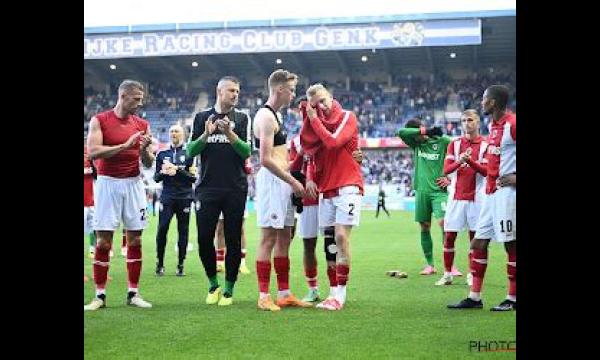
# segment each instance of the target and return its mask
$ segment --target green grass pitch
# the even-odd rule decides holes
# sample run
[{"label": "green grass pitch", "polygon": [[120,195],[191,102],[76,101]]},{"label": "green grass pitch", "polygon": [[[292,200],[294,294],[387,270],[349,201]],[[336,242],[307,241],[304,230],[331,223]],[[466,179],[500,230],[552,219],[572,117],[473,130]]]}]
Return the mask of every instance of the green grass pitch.
[{"label": "green grass pitch", "polygon": [[[190,221],[190,241],[195,245],[185,261],[186,277],[176,277],[176,219],[171,222],[165,260],[166,274],[161,279],[155,276],[155,239],[158,217],[150,217],[150,223],[143,235],[143,265],[140,286],[140,294],[154,305],[152,309],[131,308],[125,305],[127,278],[124,258],[120,254],[120,230],[115,235],[115,255],[112,259],[109,274],[113,279],[107,286],[107,308],[84,314],[84,354],[86,359],[465,359],[469,358],[502,359],[515,358],[515,352],[496,352],[480,353],[470,350],[470,341],[516,341],[516,312],[498,313],[488,310],[504,299],[506,292],[506,254],[501,244],[491,243],[490,257],[482,294],[485,309],[460,311],[446,309],[446,305],[464,298],[469,293],[463,277],[456,278],[453,286],[437,287],[433,285],[443,270],[441,230],[433,227],[434,253],[438,274],[429,277],[417,274],[425,264],[420,245],[419,229],[410,212],[392,211],[390,220],[384,213],[376,220],[373,211],[362,211],[361,225],[353,230],[351,240],[351,267],[345,308],[337,313],[314,309],[285,308],[276,313],[259,311],[255,306],[258,294],[255,270],[255,251],[259,234],[254,212],[247,219],[247,264],[253,274],[239,276],[234,293],[234,305],[227,307],[210,306],[203,303],[209,286],[199,259],[194,215]],[[296,237],[291,246],[290,288],[299,297],[304,296],[307,289],[302,263],[302,240]],[[456,242],[456,263],[461,271],[466,271],[468,244],[466,234],[462,232]],[[319,266],[318,279],[322,297],[329,292],[321,237],[317,246]],[[91,278],[84,286],[84,303],[89,302],[94,295],[91,260],[87,256],[87,238],[83,273]],[[408,279],[386,278],[385,270],[400,269],[409,273]],[[271,294],[276,295],[276,279],[273,271],[271,278]],[[222,284],[225,277],[221,272],[218,278]]]}]

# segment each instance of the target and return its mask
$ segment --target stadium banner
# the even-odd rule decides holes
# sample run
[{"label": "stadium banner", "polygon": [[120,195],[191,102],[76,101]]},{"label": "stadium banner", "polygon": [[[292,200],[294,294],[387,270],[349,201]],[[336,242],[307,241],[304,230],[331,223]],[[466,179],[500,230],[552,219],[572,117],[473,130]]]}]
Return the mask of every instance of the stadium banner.
[{"label": "stadium banner", "polygon": [[157,56],[232,53],[289,52],[331,50],[373,49],[407,47],[430,46],[481,45],[481,19],[461,19],[459,20],[435,20],[349,25],[290,27],[188,31],[106,34],[84,36],[84,59],[100,59]]}]

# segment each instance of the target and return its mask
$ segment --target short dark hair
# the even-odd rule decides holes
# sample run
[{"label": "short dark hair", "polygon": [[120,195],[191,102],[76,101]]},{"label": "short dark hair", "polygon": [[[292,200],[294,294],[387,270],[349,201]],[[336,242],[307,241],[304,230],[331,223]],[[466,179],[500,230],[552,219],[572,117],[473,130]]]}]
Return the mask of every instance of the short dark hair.
[{"label": "short dark hair", "polygon": [[486,89],[488,97],[496,101],[496,107],[501,110],[505,109],[508,103],[509,97],[509,90],[507,86],[501,85],[491,85]]},{"label": "short dark hair", "polygon": [[413,118],[409,120],[408,120],[405,126],[407,128],[420,128],[422,125],[422,121],[418,118]]}]

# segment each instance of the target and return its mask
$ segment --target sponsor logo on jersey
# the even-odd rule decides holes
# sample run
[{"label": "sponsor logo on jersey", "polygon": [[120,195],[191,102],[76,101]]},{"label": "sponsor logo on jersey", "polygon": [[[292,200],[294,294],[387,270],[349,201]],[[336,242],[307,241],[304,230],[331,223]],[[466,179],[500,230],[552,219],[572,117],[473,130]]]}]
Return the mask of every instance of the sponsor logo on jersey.
[{"label": "sponsor logo on jersey", "polygon": [[229,141],[226,135],[222,134],[212,134],[214,135],[210,135],[207,140],[207,143],[229,143]]},{"label": "sponsor logo on jersey", "polygon": [[424,153],[420,151],[419,152],[418,156],[423,158],[427,160],[437,161],[440,157],[440,154],[436,154]]},{"label": "sponsor logo on jersey", "polygon": [[436,144],[432,144],[432,149],[435,151],[439,150],[438,149],[438,145]]},{"label": "sponsor logo on jersey", "polygon": [[487,150],[488,154],[497,155],[499,156],[501,153],[500,147],[498,147],[494,145],[489,145]]}]

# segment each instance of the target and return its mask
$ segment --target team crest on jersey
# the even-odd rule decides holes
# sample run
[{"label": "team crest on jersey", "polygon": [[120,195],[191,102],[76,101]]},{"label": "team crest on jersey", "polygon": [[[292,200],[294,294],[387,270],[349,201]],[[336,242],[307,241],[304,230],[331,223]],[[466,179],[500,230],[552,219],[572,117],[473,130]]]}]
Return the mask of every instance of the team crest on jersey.
[{"label": "team crest on jersey", "polygon": [[185,155],[181,155],[180,158],[180,162],[185,162]]},{"label": "team crest on jersey", "polygon": [[197,211],[200,210],[201,206],[201,201],[199,200],[195,202],[195,207]]},{"label": "team crest on jersey", "polygon": [[278,217],[277,214],[273,213],[272,215],[271,213],[271,219],[275,221],[279,218]]},{"label": "team crest on jersey", "polygon": [[438,145],[437,144],[433,144],[432,147],[433,150],[436,151],[438,150]]},{"label": "team crest on jersey", "polygon": [[494,139],[497,135],[497,131],[495,128],[492,132],[492,134],[491,138]]}]

